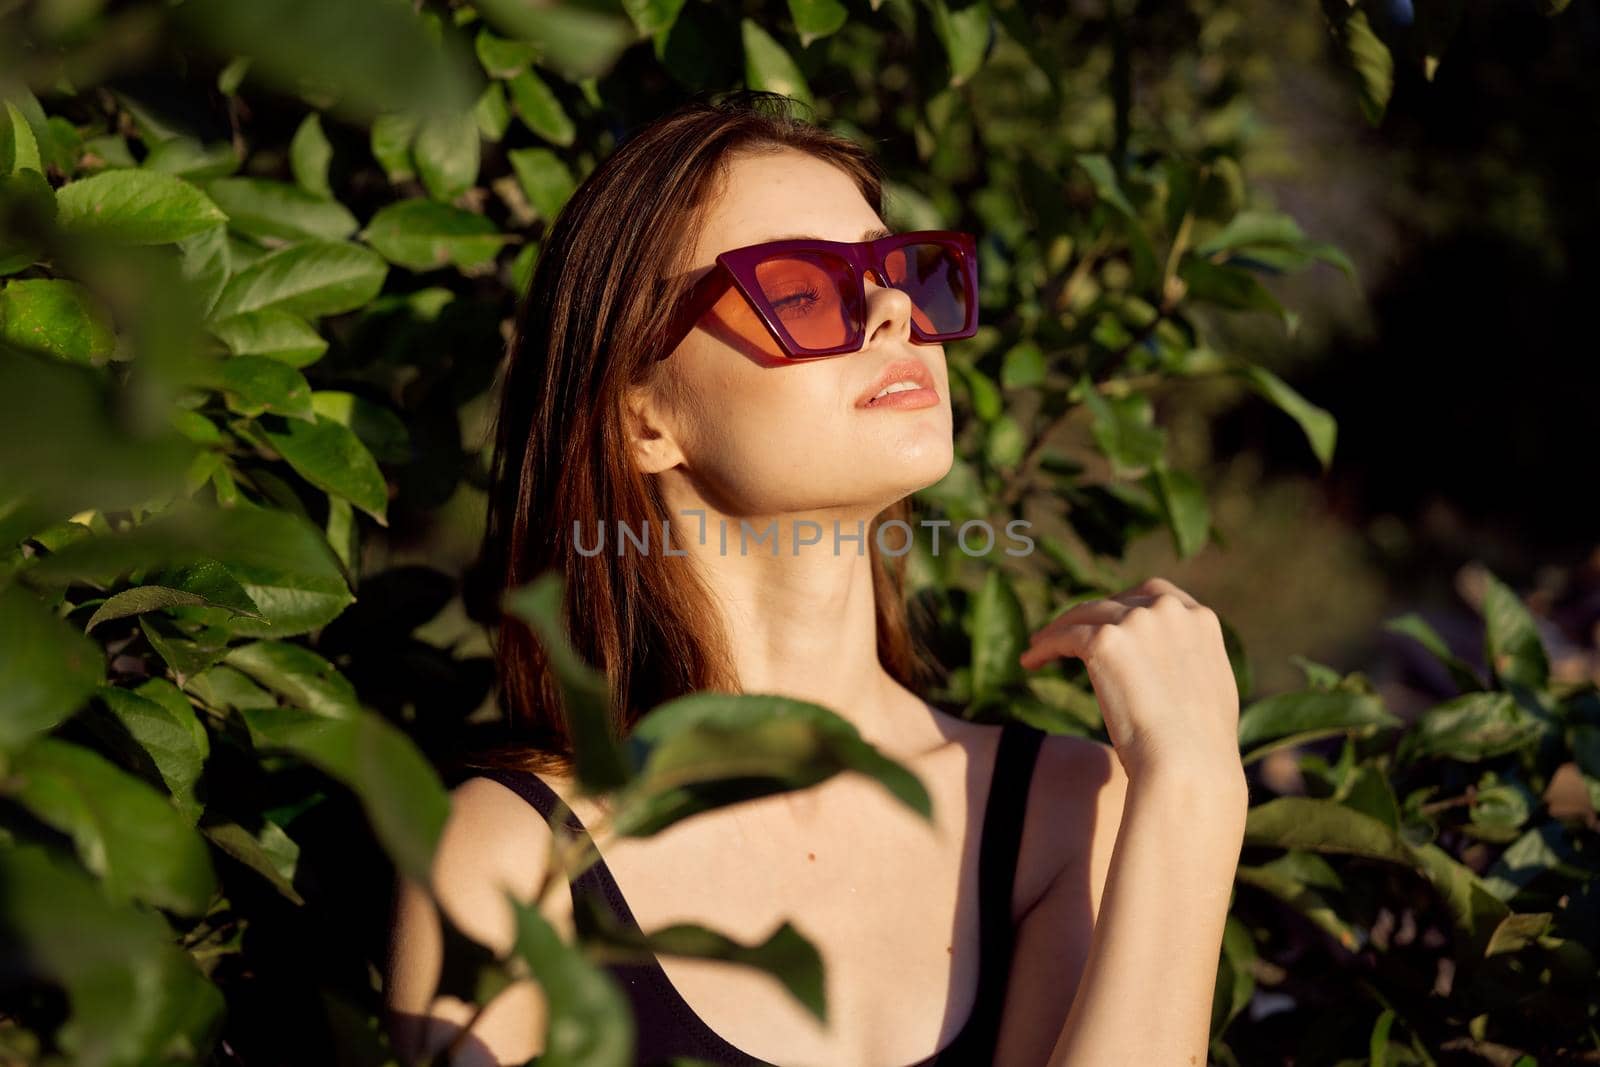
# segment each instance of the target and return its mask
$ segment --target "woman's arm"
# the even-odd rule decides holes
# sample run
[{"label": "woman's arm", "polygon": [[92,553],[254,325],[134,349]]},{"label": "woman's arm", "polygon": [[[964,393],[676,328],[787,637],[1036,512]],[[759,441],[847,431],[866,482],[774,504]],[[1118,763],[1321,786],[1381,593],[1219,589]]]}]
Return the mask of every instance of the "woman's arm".
[{"label": "woman's arm", "polygon": [[455,1045],[448,1061],[453,1067],[499,1067],[503,1064],[522,1064],[543,1049],[547,1006],[541,989],[530,979],[511,983],[474,1018],[476,1006],[453,996],[436,996],[443,960],[443,912],[457,929],[500,955],[510,952],[515,936],[514,918],[503,894],[508,891],[527,904],[544,877],[550,829],[530,806],[495,781],[474,777],[452,791],[452,809],[433,862],[431,890],[401,875],[397,882],[385,992],[390,1040],[404,1064],[428,1064],[440,1050]]},{"label": "woman's arm", "polygon": [[[1095,890],[1107,812],[1078,807],[1095,822],[1095,846],[1078,850],[1018,930],[1031,941],[1032,960],[1053,949],[1059,960],[1047,969],[1072,983],[1071,1004],[1045,1062],[1051,1067],[1198,1066],[1206,1062],[1217,963],[1248,807],[1248,791],[1237,745],[1238,696],[1216,615],[1165,579],[1154,578],[1117,596],[1076,605],[1036,633],[1021,663],[1029,669],[1066,654],[1085,661],[1120,767],[1099,795],[1117,801],[1116,843],[1106,864],[1102,892]],[[1090,879],[1095,915],[1086,923],[1066,909],[1081,907],[1083,877]],[[1052,946],[1040,946],[1039,934],[1052,930],[1066,934]]]},{"label": "woman's arm", "polygon": [[1249,802],[1243,776],[1232,790],[1211,775],[1173,773],[1150,774],[1128,783],[1119,827],[1086,960],[1069,1013],[1047,1062],[1052,1067],[1192,1066],[1206,1063],[1219,953]]}]

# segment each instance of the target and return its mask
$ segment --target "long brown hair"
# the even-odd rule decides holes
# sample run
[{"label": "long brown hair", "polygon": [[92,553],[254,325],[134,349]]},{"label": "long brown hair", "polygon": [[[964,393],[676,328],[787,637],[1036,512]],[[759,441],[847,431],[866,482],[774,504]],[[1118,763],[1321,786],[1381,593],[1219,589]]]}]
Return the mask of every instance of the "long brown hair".
[{"label": "long brown hair", "polygon": [[[636,470],[623,432],[624,390],[640,383],[678,396],[670,360],[657,360],[664,314],[683,293],[695,233],[734,153],[799,149],[827,161],[849,174],[881,217],[882,174],[864,146],[795,116],[788,96],[740,89],[710,99],[704,95],[633,131],[580,185],[550,227],[517,315],[501,378],[482,567],[497,596],[554,569],[565,578],[564,620],[574,648],[609,678],[614,732],[623,737],[640,716],[661,702],[696,690],[741,691],[712,596],[684,557],[656,552],[579,554],[568,535],[576,520],[587,532],[604,516],[646,532],[669,517],[654,480]],[[570,767],[573,741],[563,717],[560,691],[536,637],[519,617],[497,611],[496,674],[509,745],[479,754],[473,762],[566,772]],[[891,519],[911,520],[909,497],[880,514],[867,536],[874,580],[878,656],[889,674],[919,695],[938,669],[912,635],[905,591],[905,555],[884,557],[876,548],[876,526]]]}]

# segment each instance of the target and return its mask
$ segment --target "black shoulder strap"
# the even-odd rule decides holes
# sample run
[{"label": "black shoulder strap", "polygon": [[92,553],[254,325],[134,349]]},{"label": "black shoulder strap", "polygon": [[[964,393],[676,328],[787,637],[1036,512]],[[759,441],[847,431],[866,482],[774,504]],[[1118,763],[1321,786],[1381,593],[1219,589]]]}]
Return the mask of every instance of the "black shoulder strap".
[{"label": "black shoulder strap", "polygon": [[[489,767],[478,772],[511,789],[532,805],[552,827],[562,823],[576,840],[588,843],[591,839],[582,822],[555,790],[531,771]],[[569,885],[575,896],[586,891],[597,901],[604,901],[625,926],[637,927],[632,914],[603,859],[597,859],[575,878],[569,878]],[[590,921],[582,908],[575,910],[575,920],[582,928]]]},{"label": "black shoulder strap", "polygon": [[967,1024],[936,1061],[941,1064],[973,1064],[990,1062],[998,1035],[1010,969],[1014,936],[1011,906],[1028,792],[1044,732],[1015,720],[1003,724],[984,818],[980,848],[979,895],[980,929],[980,962],[976,999]]},{"label": "black shoulder strap", "polygon": [[557,793],[536,774],[530,771],[505,768],[480,768],[475,771],[478,775],[495,780],[520,795],[550,823],[562,820],[570,831],[577,834],[586,832],[576,816]]}]

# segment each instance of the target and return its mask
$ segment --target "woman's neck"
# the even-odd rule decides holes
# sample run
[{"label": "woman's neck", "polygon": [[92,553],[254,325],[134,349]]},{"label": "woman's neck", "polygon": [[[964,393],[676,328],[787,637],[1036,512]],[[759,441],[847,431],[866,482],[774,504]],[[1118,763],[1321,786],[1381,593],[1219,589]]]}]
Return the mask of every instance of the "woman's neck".
[{"label": "woman's neck", "polygon": [[747,692],[783,695],[824,705],[852,722],[868,739],[890,733],[889,715],[922,702],[907,702],[907,692],[884,668],[878,658],[876,608],[871,555],[871,509],[855,508],[801,515],[727,516],[699,503],[679,508],[671,522],[671,550],[683,553],[701,572],[721,615],[740,683]]}]

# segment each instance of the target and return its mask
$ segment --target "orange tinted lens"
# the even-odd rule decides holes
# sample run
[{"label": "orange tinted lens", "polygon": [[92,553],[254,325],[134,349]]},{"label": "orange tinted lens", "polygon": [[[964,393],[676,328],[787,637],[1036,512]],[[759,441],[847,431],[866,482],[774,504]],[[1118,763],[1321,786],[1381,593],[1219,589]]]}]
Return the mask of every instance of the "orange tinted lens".
[{"label": "orange tinted lens", "polygon": [[858,306],[860,294],[845,261],[833,256],[811,252],[769,258],[756,265],[755,274],[762,293],[781,324],[798,347],[810,349],[823,349],[843,345],[859,326],[861,317]]},{"label": "orange tinted lens", "polygon": [[968,304],[964,278],[955,251],[946,245],[933,243],[915,243],[899,247],[886,256],[885,262],[890,284],[908,293],[914,305],[913,322],[926,334],[956,333],[966,325]]}]

